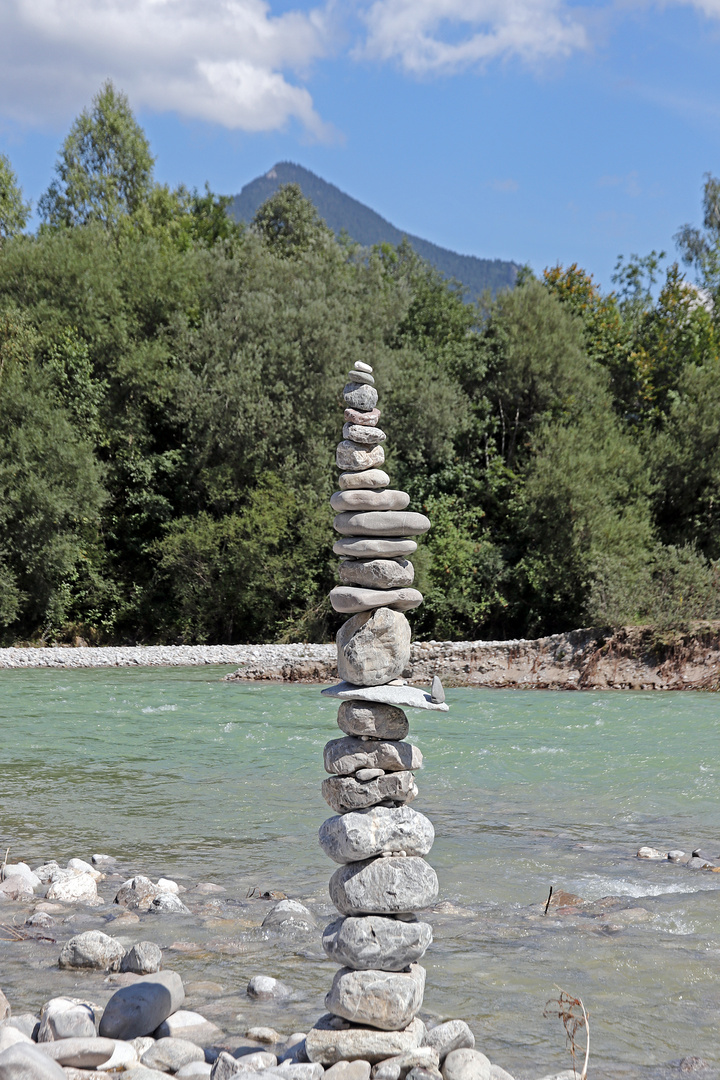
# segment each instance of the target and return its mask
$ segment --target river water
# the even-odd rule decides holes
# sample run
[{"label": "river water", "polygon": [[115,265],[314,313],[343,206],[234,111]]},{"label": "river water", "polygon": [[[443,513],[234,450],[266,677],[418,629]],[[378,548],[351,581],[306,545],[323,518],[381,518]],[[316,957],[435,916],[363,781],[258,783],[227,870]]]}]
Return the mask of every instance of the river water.
[{"label": "river water", "polygon": [[[590,1013],[591,1077],[662,1079],[680,1076],[693,1057],[700,1078],[720,1076],[720,875],[635,858],[640,844],[720,855],[720,709],[716,695],[685,693],[554,693],[457,689],[448,692],[449,714],[410,712],[411,736],[426,756],[415,807],[432,818],[438,835],[429,859],[440,874],[442,904],[431,916],[436,940],[423,962],[428,970],[425,1010],[429,1016],[466,1018],[482,1051],[517,1077],[536,1077],[571,1065],[560,1020],[542,1014],[559,987],[582,999]],[[335,724],[337,704],[320,696],[318,687],[223,682],[224,667],[0,672],[0,841],[14,859],[38,862],[106,852],[119,858],[121,875],[171,876],[187,886],[209,880],[227,888],[220,898],[185,896],[193,916],[141,916],[141,926],[116,931],[124,940],[154,939],[166,949],[165,965],[179,969],[190,988],[188,1002],[232,1033],[268,1021],[281,1031],[305,1030],[319,1013],[335,967],[325,959],[316,935],[281,941],[257,929],[270,903],[247,898],[250,891],[278,890],[309,904],[321,927],[331,914],[326,883],[335,866],[319,850],[315,831],[329,812],[320,794],[323,744],[340,734]],[[112,992],[101,976],[57,971],[58,942],[82,929],[104,926],[116,908],[105,906],[55,925],[53,942],[0,940],[0,984],[18,1011],[37,1008],[52,992],[82,992],[101,1002]],[[249,1003],[243,987],[255,973],[279,976],[296,991],[283,1009]],[[587,902],[544,909],[550,885]],[[110,901],[118,884],[107,881],[99,889]],[[0,922],[10,922],[12,907],[2,905]]]}]

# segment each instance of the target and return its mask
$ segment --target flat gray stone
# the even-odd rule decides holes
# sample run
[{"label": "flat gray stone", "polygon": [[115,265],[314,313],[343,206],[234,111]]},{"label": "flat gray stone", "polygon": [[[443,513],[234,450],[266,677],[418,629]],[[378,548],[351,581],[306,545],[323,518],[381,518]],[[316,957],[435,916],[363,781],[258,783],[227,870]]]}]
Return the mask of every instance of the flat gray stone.
[{"label": "flat gray stone", "polygon": [[49,1000],[41,1009],[41,1019],[37,1037],[38,1042],[48,1042],[76,1037],[81,1038],[87,1037],[94,1038],[96,1034],[94,1010],[90,1004],[78,999],[57,997]]},{"label": "flat gray stone", "polygon": [[334,1015],[340,1016],[354,1023],[377,1027],[383,1030],[400,1030],[407,1027],[422,1005],[425,983],[425,970],[420,964],[412,964],[408,972],[391,972],[374,969],[360,970],[341,968],[335,975],[332,986],[325,999],[326,1008]]},{"label": "flat gray stone", "polygon": [[347,440],[343,440],[338,444],[336,452],[336,461],[338,468],[344,471],[357,471],[372,470],[383,464],[385,459],[385,452],[381,445],[368,448],[360,444]]},{"label": "flat gray stone", "polygon": [[330,1014],[322,1016],[308,1034],[306,1040],[307,1055],[311,1061],[329,1065],[342,1060],[353,1061],[359,1059],[374,1063],[395,1055],[405,1053],[419,1046],[425,1034],[424,1023],[417,1017],[402,1031],[382,1031],[374,1028],[352,1027],[347,1023],[340,1026],[337,1018]]},{"label": "flat gray stone", "polygon": [[395,610],[405,611],[415,609],[423,603],[423,596],[418,590],[409,588],[391,589],[373,589],[354,586],[341,585],[333,588],[329,595],[332,607],[338,612],[347,614],[367,611],[381,607],[389,607]]},{"label": "flat gray stone", "polygon": [[330,499],[331,508],[337,512],[403,510],[409,505],[410,497],[408,493],[392,489],[383,489],[377,490],[370,488],[334,492]]},{"label": "flat gray stone", "polygon": [[350,382],[345,385],[342,394],[346,406],[360,411],[367,412],[375,409],[378,399],[378,393],[375,387],[354,382]]},{"label": "flat gray stone", "polygon": [[347,373],[348,382],[364,385],[375,386],[375,381],[371,373],[359,369],[354,369]]},{"label": "flat gray stone", "polygon": [[130,972],[140,975],[150,974],[159,971],[162,966],[162,951],[158,945],[152,942],[145,941],[134,944],[121,960],[120,967],[120,972]]},{"label": "flat gray stone", "polygon": [[321,826],[319,832],[319,843],[325,854],[336,862],[342,864],[361,861],[379,856],[385,851],[404,851],[407,856],[424,856],[431,850],[434,840],[434,829],[430,819],[408,806],[404,805],[395,808],[376,806],[369,809],[350,812],[327,819]]},{"label": "flat gray stone", "polygon": [[411,539],[382,538],[362,537],[354,536],[338,539],[333,545],[333,552],[338,555],[358,559],[385,557],[398,558],[413,554],[417,549],[417,543]]},{"label": "flat gray stone", "polygon": [[450,1052],[459,1049],[471,1049],[475,1047],[475,1039],[471,1030],[465,1021],[459,1020],[452,1020],[439,1024],[428,1031],[424,1045],[432,1047],[438,1052],[441,1063]]},{"label": "flat gray stone", "polygon": [[354,370],[372,374],[373,370],[373,367],[361,361],[356,361],[353,366]]},{"label": "flat gray stone", "polygon": [[448,703],[433,703],[429,693],[419,688],[407,685],[401,686],[377,685],[370,687],[351,683],[344,681],[331,687],[325,688],[320,692],[324,695],[350,701],[387,704],[399,707],[405,707],[423,709],[433,711],[449,711]]},{"label": "flat gray stone", "polygon": [[491,1063],[485,1055],[475,1049],[467,1048],[452,1050],[445,1059],[441,1069],[444,1080],[491,1080]]},{"label": "flat gray stone", "polygon": [[351,408],[346,408],[344,414],[344,422],[355,425],[374,426],[378,423],[381,413],[377,408],[373,409],[368,412],[364,412]]},{"label": "flat gray stone", "polygon": [[[111,1060],[116,1050],[117,1041],[113,1039],[94,1037],[73,1037],[50,1042],[38,1043],[39,1048],[60,1065],[70,1067],[85,1069],[93,1069],[106,1064]],[[131,1060],[136,1060],[134,1052],[130,1046]]]},{"label": "flat gray stone", "polygon": [[358,917],[342,917],[325,927],[322,940],[324,950],[331,960],[345,967],[357,970],[378,969],[385,971],[403,971],[408,965],[419,961],[433,940],[431,925],[418,920],[406,921],[378,915]]},{"label": "flat gray stone", "polygon": [[354,585],[374,589],[386,589],[405,588],[411,585],[414,579],[414,568],[412,563],[399,557],[398,559],[370,559],[366,560],[348,559],[341,561],[338,567],[338,572],[341,584]]},{"label": "flat gray stone", "polygon": [[374,806],[387,800],[399,803],[412,802],[417,796],[418,792],[413,773],[409,771],[401,771],[386,774],[363,784],[352,777],[330,777],[322,782],[321,789],[324,799],[337,814],[341,814]]},{"label": "flat gray stone", "polygon": [[405,1054],[396,1056],[379,1063],[372,1069],[373,1080],[403,1080],[415,1069],[421,1070],[429,1075],[437,1074],[439,1077],[439,1062],[437,1052],[429,1046],[422,1046]]},{"label": "flat gray stone", "polygon": [[405,741],[365,741],[350,735],[329,741],[324,748],[323,756],[326,773],[341,776],[349,776],[361,769],[379,769],[385,772],[422,769],[423,757],[419,748]]},{"label": "flat gray stone", "polygon": [[0,1077],[4,1080],[68,1080],[61,1066],[46,1055],[37,1046],[24,1043],[17,1043],[7,1049],[0,1054]]},{"label": "flat gray stone", "polygon": [[75,936],[63,945],[58,961],[60,969],[71,968],[79,968],[113,972],[118,971],[125,954],[125,948],[114,938],[100,931],[91,930]]},{"label": "flat gray stone", "polygon": [[363,472],[347,472],[341,473],[338,479],[338,484],[341,491],[352,490],[382,489],[388,486],[390,482],[390,478],[385,471],[378,469],[370,469]]},{"label": "flat gray stone", "polygon": [[423,858],[407,856],[375,859],[348,864],[339,868],[330,879],[329,890],[331,899],[341,914],[349,915],[410,913],[431,906],[437,898],[439,887],[435,871]]},{"label": "flat gray stone", "polygon": [[142,1056],[141,1063],[146,1066],[164,1072],[176,1072],[184,1066],[192,1062],[205,1061],[204,1050],[187,1039],[168,1037],[158,1039]]},{"label": "flat gray stone", "polygon": [[401,511],[387,510],[389,511],[346,511],[334,517],[333,528],[342,535],[357,536],[401,537],[422,535],[430,529],[430,521],[425,515],[405,510]]},{"label": "flat gray stone", "polygon": [[374,446],[386,441],[387,436],[383,430],[376,426],[369,426],[349,423],[345,423],[342,430],[343,439],[366,446]]},{"label": "flat gray stone", "polygon": [[362,612],[353,616],[345,622],[336,635],[338,672],[341,678],[356,685],[365,686],[381,685],[399,677],[409,663],[411,630],[404,613],[380,606],[371,612]]},{"label": "flat gray stone", "polygon": [[340,1061],[333,1065],[326,1071],[324,1080],[369,1080],[371,1068],[369,1061],[356,1060],[352,1062]]},{"label": "flat gray stone", "polygon": [[402,740],[408,735],[409,725],[406,715],[402,710],[390,705],[378,703],[353,701],[342,701],[337,718],[338,727],[349,735],[362,736],[372,739]]},{"label": "flat gray stone", "polygon": [[169,1016],[180,1008],[185,998],[182,981],[178,973],[173,971],[164,971],[140,977],[131,984],[120,988],[108,1001],[99,1026],[99,1035],[128,1040],[151,1033]]}]

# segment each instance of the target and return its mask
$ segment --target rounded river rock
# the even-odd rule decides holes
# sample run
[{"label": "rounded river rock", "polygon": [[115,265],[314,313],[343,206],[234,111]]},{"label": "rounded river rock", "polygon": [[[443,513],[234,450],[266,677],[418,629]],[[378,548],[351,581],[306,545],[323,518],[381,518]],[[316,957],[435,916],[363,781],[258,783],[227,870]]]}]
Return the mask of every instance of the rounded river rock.
[{"label": "rounded river rock", "polygon": [[344,776],[332,776],[322,782],[321,789],[324,799],[336,813],[341,814],[374,806],[387,800],[400,803],[412,802],[417,796],[418,792],[413,773],[409,771],[400,771],[385,774],[367,782],[361,782],[352,777]]},{"label": "rounded river rock", "polygon": [[331,508],[337,513],[348,511],[397,510],[403,510],[409,505],[410,497],[408,493],[393,489],[376,490],[370,489],[358,489],[334,492],[330,499]]},{"label": "rounded river rock", "polygon": [[384,463],[385,457],[384,448],[380,445],[375,446],[370,449],[358,443],[347,440],[343,440],[338,444],[336,452],[336,462],[339,469],[346,471],[362,471],[372,469]]},{"label": "rounded river rock", "polygon": [[140,977],[135,982],[121,988],[111,997],[106,1006],[99,1027],[99,1034],[104,1037],[128,1040],[149,1034],[182,1005],[185,996],[182,981],[178,973],[173,971],[164,971]]},{"label": "rounded river rock", "polygon": [[409,734],[409,723],[402,709],[386,704],[351,700],[342,702],[338,711],[337,724],[348,735],[363,736],[373,739],[402,740]]},{"label": "rounded river rock", "polygon": [[405,741],[367,741],[351,736],[347,736],[327,742],[324,751],[324,765],[326,772],[340,776],[349,776],[361,769],[379,769],[385,772],[392,771],[414,770],[422,768],[423,756],[419,748]]},{"label": "rounded river rock", "polygon": [[342,394],[346,406],[363,412],[369,412],[375,409],[378,399],[378,392],[374,387],[353,382],[349,382],[344,387]]},{"label": "rounded river rock", "polygon": [[367,560],[345,559],[339,564],[338,571],[341,584],[354,585],[372,589],[395,589],[404,588],[412,585],[414,578],[414,568],[412,563],[407,560],[400,559],[371,559]]},{"label": "rounded river rock", "polygon": [[340,613],[356,613],[386,606],[402,611],[411,610],[421,605],[423,601],[423,596],[418,590],[405,588],[388,590],[376,589],[367,589],[355,586],[340,585],[332,589],[329,595],[332,607]]},{"label": "rounded river rock", "polygon": [[434,840],[434,827],[427,817],[407,805],[396,807],[375,806],[364,810],[353,811],[327,819],[319,828],[319,843],[325,854],[336,862],[342,864],[373,858],[385,851],[404,851],[407,856],[424,856],[431,850]]},{"label": "rounded river rock", "polygon": [[336,920],[324,929],[322,941],[324,950],[330,959],[348,968],[358,970],[376,968],[386,971],[401,971],[422,957],[432,941],[432,928],[428,923],[417,921],[405,921],[377,915],[359,917],[344,917]]},{"label": "rounded river rock", "polygon": [[410,539],[355,537],[344,537],[334,542],[333,551],[336,555],[352,557],[357,559],[383,557],[397,558],[414,553],[417,549],[417,543]]},{"label": "rounded river rock", "polygon": [[348,1024],[340,1026],[336,1017],[326,1013],[307,1034],[305,1047],[309,1061],[330,1065],[338,1061],[363,1059],[373,1064],[397,1055],[407,1053],[419,1047],[425,1034],[425,1026],[417,1016],[403,1031],[382,1031],[374,1028],[352,1027]]},{"label": "rounded river rock", "polygon": [[[408,511],[348,511],[338,514],[333,520],[333,528],[342,535],[363,536],[400,537],[422,535],[430,529],[430,521],[425,515]],[[347,445],[357,445],[340,443],[338,448]],[[383,447],[377,447],[378,451]]]},{"label": "rounded river rock", "polygon": [[417,964],[412,964],[408,972],[391,972],[374,969],[362,970],[342,968],[336,973],[332,986],[325,999],[325,1004],[330,1012],[354,1023],[365,1024],[387,1030],[402,1030],[412,1020],[422,1005],[425,983],[425,969]]},{"label": "rounded river rock", "polygon": [[343,624],[336,636],[338,672],[342,680],[361,686],[381,685],[400,677],[409,662],[411,633],[410,626],[404,614],[386,607],[380,607],[371,612],[364,612],[355,615]]},{"label": "rounded river rock", "polygon": [[422,857],[407,857],[373,859],[341,866],[333,875],[329,884],[330,897],[338,910],[344,915],[409,913],[430,906],[437,898],[439,886],[435,871]]}]

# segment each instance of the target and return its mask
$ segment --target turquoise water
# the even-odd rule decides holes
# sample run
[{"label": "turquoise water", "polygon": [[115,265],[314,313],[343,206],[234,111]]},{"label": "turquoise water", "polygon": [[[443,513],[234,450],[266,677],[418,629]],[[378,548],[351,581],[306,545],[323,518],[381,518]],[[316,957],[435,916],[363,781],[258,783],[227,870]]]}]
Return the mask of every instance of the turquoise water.
[{"label": "turquoise water", "polygon": [[[714,695],[664,693],[561,694],[460,689],[449,692],[450,714],[411,713],[411,737],[426,755],[416,807],[431,816],[438,836],[430,858],[440,877],[443,906],[432,916],[436,941],[428,955],[427,1012],[465,1017],[474,1028],[479,1047],[517,1077],[569,1067],[560,1023],[541,1014],[556,985],[582,997],[591,1014],[593,1077],[677,1076],[670,1063],[686,1056],[703,1057],[716,1073],[720,1063],[720,876],[634,858],[640,844],[720,854],[719,756],[720,704]],[[1,845],[31,863],[108,851],[119,858],[125,871],[170,876],[188,885],[207,879],[227,887],[226,899],[178,921],[146,916],[141,932],[166,947],[182,942],[173,961],[188,981],[214,980],[225,989],[208,1007],[228,1031],[260,1018],[241,993],[250,975],[262,972],[284,978],[298,993],[282,1017],[266,1014],[281,1030],[303,1029],[319,1012],[333,971],[315,940],[282,946],[256,929],[269,905],[246,900],[249,890],[280,890],[309,903],[321,920],[330,913],[326,883],[334,867],[317,848],[316,829],[329,812],[320,795],[322,745],[337,735],[336,707],[313,687],[221,682],[222,668],[0,672]],[[32,1007],[48,997],[30,984],[31,967],[67,990],[69,976],[53,969],[50,945],[0,943],[1,980]],[[550,885],[591,901],[616,896],[615,903],[541,915]]]}]

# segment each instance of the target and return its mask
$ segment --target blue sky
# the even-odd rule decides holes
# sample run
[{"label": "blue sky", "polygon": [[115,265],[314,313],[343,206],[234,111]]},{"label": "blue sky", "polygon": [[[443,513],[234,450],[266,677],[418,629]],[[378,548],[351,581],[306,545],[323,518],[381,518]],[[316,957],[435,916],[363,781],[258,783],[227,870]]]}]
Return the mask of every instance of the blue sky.
[{"label": "blue sky", "polygon": [[402,229],[463,253],[528,262],[537,271],[551,264],[578,261],[607,288],[617,256],[663,248],[673,254],[673,235],[684,222],[700,223],[703,174],[720,172],[720,0],[623,0],[576,3],[559,0],[327,0],[327,4],[285,0],[2,0],[0,7],[0,151],[8,155],[27,196],[37,201],[50,180],[58,148],[73,119],[108,76],[126,92],[154,147],[157,179],[231,193],[281,159],[299,162],[367,204]]}]

